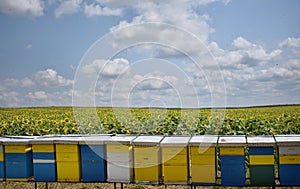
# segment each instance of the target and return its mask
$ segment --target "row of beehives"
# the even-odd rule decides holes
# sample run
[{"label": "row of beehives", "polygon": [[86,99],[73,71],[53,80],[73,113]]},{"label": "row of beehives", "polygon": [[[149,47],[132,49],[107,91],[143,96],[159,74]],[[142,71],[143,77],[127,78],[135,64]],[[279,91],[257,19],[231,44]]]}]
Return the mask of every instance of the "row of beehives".
[{"label": "row of beehives", "polygon": [[36,182],[127,182],[161,184],[216,185],[217,173],[217,164],[221,169],[221,186],[244,186],[246,182],[245,159],[245,149],[249,154],[250,184],[257,186],[273,186],[275,182],[275,157],[279,156],[279,178],[281,186],[300,186],[300,135],[262,136],[253,137],[235,136],[147,136],[118,135],[114,136],[106,135],[69,135],[63,136],[21,137],[0,137],[0,178],[7,181],[28,181],[32,179]]}]

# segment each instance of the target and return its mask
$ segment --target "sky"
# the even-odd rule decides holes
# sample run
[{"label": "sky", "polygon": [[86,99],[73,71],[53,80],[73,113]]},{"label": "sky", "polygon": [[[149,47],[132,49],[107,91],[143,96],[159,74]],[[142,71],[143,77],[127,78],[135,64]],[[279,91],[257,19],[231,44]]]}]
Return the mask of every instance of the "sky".
[{"label": "sky", "polygon": [[0,107],[65,106],[82,106],[167,107],[235,107],[300,103],[300,1],[296,0],[169,0],[162,1],[79,0],[0,0]]}]

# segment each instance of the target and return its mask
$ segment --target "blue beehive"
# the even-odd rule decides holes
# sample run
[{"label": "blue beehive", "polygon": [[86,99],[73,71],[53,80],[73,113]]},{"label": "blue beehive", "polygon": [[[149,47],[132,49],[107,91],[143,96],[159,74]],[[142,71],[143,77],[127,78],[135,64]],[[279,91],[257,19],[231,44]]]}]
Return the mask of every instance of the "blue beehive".
[{"label": "blue beehive", "polygon": [[3,137],[0,137],[0,179],[2,182],[5,178],[5,164],[4,155],[4,151],[3,142],[7,139]]},{"label": "blue beehive", "polygon": [[34,181],[41,182],[55,182],[56,180],[56,163],[55,154],[54,141],[54,137],[46,136],[48,137],[39,137],[31,141],[33,152],[33,163]]},{"label": "blue beehive", "polygon": [[224,186],[244,186],[245,184],[245,164],[244,166],[245,160],[244,149],[246,144],[246,140],[245,136],[221,136],[223,137],[219,137],[218,144],[220,148],[221,178],[221,184]]},{"label": "blue beehive", "polygon": [[9,181],[27,181],[33,179],[32,149],[29,143],[30,140],[34,138],[35,137],[11,137],[6,139],[9,139],[4,141],[5,148],[5,168],[6,180]]},{"label": "blue beehive", "polygon": [[81,158],[81,178],[83,182],[105,182],[107,178],[106,163],[105,158],[106,160],[106,149],[104,143],[104,141],[109,139],[111,137],[108,135],[90,135],[92,136],[88,136],[82,137],[82,140],[78,143],[80,144]]},{"label": "blue beehive", "polygon": [[300,166],[300,136],[298,135],[289,135],[285,136],[279,135],[281,136],[275,136],[275,139],[277,143],[279,154],[279,173],[280,185],[285,186],[300,186],[300,172],[299,174]]}]

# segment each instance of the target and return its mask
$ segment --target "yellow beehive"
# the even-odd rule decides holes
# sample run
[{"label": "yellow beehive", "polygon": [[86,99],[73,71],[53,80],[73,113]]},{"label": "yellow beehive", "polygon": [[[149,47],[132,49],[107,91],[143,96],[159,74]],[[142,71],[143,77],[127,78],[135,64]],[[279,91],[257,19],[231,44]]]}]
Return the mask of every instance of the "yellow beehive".
[{"label": "yellow beehive", "polygon": [[216,148],[218,137],[216,136],[212,136],[206,135],[208,136],[196,136],[192,137],[189,143],[190,153],[190,166],[191,184],[195,186],[198,185],[215,185],[216,181]]},{"label": "yellow beehive", "polygon": [[80,138],[69,136],[71,137],[62,137],[59,139],[55,140],[56,157],[57,169],[57,181],[60,182],[79,182],[80,180],[80,159],[79,146],[78,144],[80,140]]},{"label": "yellow beehive", "polygon": [[159,143],[163,138],[163,136],[140,136],[133,140],[134,154],[134,164],[135,182],[138,183],[149,183],[158,184],[160,180],[161,176],[161,171],[160,150]]},{"label": "yellow beehive", "polygon": [[165,184],[187,184],[189,181],[189,175],[188,171],[189,167],[188,166],[189,162],[188,157],[188,143],[190,139],[190,137],[184,136],[171,136],[169,137],[165,137],[160,144],[162,153],[162,164],[163,180]]}]

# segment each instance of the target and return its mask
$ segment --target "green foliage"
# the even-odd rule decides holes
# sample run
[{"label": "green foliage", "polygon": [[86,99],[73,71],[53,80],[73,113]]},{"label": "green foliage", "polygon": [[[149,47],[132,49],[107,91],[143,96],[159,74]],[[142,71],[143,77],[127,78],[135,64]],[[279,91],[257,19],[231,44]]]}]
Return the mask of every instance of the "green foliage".
[{"label": "green foliage", "polygon": [[231,135],[262,135],[285,134],[300,134],[300,105],[296,106],[285,106],[265,107],[249,108],[219,109],[215,110],[209,109],[160,109],[138,108],[109,108],[105,107],[97,108],[96,112],[98,116],[96,120],[91,118],[92,111],[87,111],[88,108],[82,108],[82,111],[77,111],[74,115],[72,107],[52,107],[30,108],[0,108],[0,135],[36,135],[59,134],[99,133],[122,134],[140,134],[163,135],[197,135],[208,134]]}]

